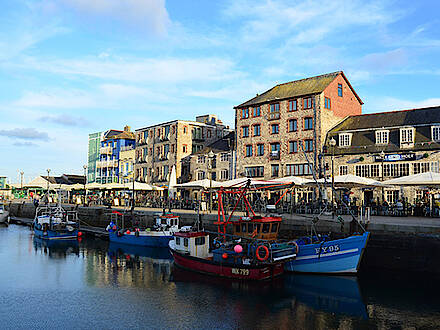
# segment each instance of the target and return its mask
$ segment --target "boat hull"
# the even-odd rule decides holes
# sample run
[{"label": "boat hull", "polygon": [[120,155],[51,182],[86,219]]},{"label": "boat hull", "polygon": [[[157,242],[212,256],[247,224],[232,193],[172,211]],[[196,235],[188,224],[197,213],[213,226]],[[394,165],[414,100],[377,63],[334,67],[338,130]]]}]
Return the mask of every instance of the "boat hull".
[{"label": "boat hull", "polygon": [[109,232],[109,238],[110,242],[140,246],[151,247],[168,247],[169,241],[174,237],[171,235],[158,235],[153,235],[157,233],[153,232],[152,231],[152,235],[142,235],[138,236],[125,234],[122,236],[117,236],[116,232]]},{"label": "boat hull", "polygon": [[6,212],[0,213],[0,223],[4,223],[8,222],[9,213],[8,211],[4,211]]},{"label": "boat hull", "polygon": [[369,231],[361,235],[352,236],[342,239],[334,240],[316,244],[300,245],[296,259],[290,261],[285,264],[285,270],[291,272],[329,274],[355,274],[358,272],[363,253],[369,237]]},{"label": "boat hull", "polygon": [[62,232],[58,231],[48,230],[45,232],[34,227],[34,233],[35,237],[48,240],[76,240],[78,237],[78,230],[75,230],[67,232]]},{"label": "boat hull", "polygon": [[184,269],[200,273],[227,278],[245,280],[267,280],[283,274],[284,271],[282,262],[280,263],[269,265],[262,265],[256,266],[220,264],[207,259],[197,258],[182,254],[177,251],[170,248],[171,253],[173,256],[175,265]]}]

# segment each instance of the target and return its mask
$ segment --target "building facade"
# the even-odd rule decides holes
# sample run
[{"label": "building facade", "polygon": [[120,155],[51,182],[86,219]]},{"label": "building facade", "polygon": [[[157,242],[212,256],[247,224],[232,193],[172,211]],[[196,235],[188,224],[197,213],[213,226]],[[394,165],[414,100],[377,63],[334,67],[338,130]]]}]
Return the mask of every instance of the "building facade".
[{"label": "building facade", "polygon": [[193,153],[200,151],[207,145],[222,137],[230,130],[214,115],[197,116],[195,121],[176,120],[147,127],[136,130],[136,149],[135,158],[136,162],[135,167],[136,180],[152,184],[166,185],[169,181],[169,175],[174,165],[178,182],[182,182],[182,159]]},{"label": "building facade", "polygon": [[317,172],[322,172],[322,156],[321,152],[327,131],[347,116],[361,114],[363,102],[356,93],[343,72],[337,72],[295,81],[278,85],[242,104],[235,107],[236,133],[237,175],[268,179],[292,175],[299,176],[311,176],[313,165]]},{"label": "building facade", "polygon": [[195,181],[205,179],[211,179],[217,181],[223,181],[230,180],[235,178],[235,168],[236,162],[234,146],[235,144],[235,132],[230,132],[230,133],[210,144],[201,150],[184,158],[182,161],[182,169],[181,182]]},{"label": "building facade", "polygon": [[[421,173],[429,171],[439,172],[440,150],[440,107],[430,107],[426,108],[368,114],[348,117],[329,131],[326,140],[326,166],[331,173],[331,161],[333,157],[333,169],[336,175],[352,174],[381,181],[393,178]],[[368,204],[373,200],[385,200],[389,203],[394,203],[402,197],[407,197],[411,203],[423,198],[427,192],[427,188],[394,187],[387,187],[383,189],[365,190],[357,197],[363,200]],[[335,147],[331,146],[330,139],[336,143]]]},{"label": "building facade", "polygon": [[129,145],[131,146],[122,147],[120,152],[119,165],[119,183],[124,183],[133,182],[134,174],[135,152],[135,146],[133,145]]},{"label": "building facade", "polygon": [[97,163],[97,173],[96,182],[105,184],[108,183],[117,183],[123,181],[123,177],[120,171],[120,164],[121,152],[132,150],[135,148],[135,134],[131,132],[129,126],[125,126],[123,131],[117,134],[106,135],[104,139],[101,143],[100,152],[100,159]]}]

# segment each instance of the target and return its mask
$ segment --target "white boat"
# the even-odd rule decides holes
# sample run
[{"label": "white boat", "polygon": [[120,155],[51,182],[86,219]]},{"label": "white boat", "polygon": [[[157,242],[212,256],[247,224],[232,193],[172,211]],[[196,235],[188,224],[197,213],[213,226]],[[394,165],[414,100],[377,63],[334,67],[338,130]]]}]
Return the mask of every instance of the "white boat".
[{"label": "white boat", "polygon": [[0,224],[3,223],[8,223],[9,221],[9,211],[5,210],[4,205],[5,204],[0,203]]}]

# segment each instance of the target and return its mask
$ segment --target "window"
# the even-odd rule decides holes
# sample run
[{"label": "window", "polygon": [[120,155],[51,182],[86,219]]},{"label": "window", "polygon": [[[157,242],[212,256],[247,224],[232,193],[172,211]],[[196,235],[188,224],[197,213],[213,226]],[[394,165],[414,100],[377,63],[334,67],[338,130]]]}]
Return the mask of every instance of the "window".
[{"label": "window", "polygon": [[242,137],[249,137],[249,126],[243,126],[242,129]]},{"label": "window", "polygon": [[228,180],[229,178],[229,170],[225,169],[223,170],[221,170],[220,175],[220,179],[224,180]]},{"label": "window", "polygon": [[338,84],[338,96],[342,97],[343,95],[343,93],[342,84]]},{"label": "window", "polygon": [[188,247],[188,240],[189,242],[188,238],[184,238],[184,246],[187,247]]},{"label": "window", "polygon": [[205,179],[205,173],[204,171],[200,171],[198,172],[197,173],[197,180],[201,180]]},{"label": "window", "polygon": [[220,161],[225,162],[229,161],[230,159],[230,154],[228,153],[221,153],[220,157]]},{"label": "window", "polygon": [[239,224],[237,224],[236,226],[235,224],[235,229],[236,233],[240,233],[241,229]]},{"label": "window", "polygon": [[250,118],[249,117],[249,110],[247,107],[246,109],[242,109],[242,119]]},{"label": "window", "polygon": [[271,134],[278,134],[279,132],[279,124],[272,124],[271,127]]},{"label": "window", "polygon": [[183,153],[187,153],[187,145],[183,145],[183,149],[182,147]]},{"label": "window", "polygon": [[289,122],[289,132],[293,132],[297,131],[297,120],[295,119],[290,119]]},{"label": "window", "polygon": [[276,104],[270,104],[270,111],[271,113],[278,112],[280,111],[280,107],[279,103],[274,103]]},{"label": "window", "polygon": [[398,177],[405,176],[409,175],[409,163],[396,163],[392,164],[383,164],[383,175],[386,177]]},{"label": "window", "polygon": [[339,167],[339,175],[347,175],[348,173],[348,166],[346,165],[342,165],[340,166]]},{"label": "window", "polygon": [[356,165],[355,170],[357,176],[364,177],[370,177],[370,169],[369,165]]},{"label": "window", "polygon": [[204,245],[205,243],[205,237],[203,236],[201,237],[196,237],[195,240],[195,245]]},{"label": "window", "polygon": [[313,140],[309,139],[308,140],[304,140],[304,148],[306,152],[313,152]]},{"label": "window", "polygon": [[264,233],[268,233],[269,232],[270,224],[268,223],[264,223],[262,228],[262,232]]},{"label": "window", "polygon": [[297,111],[297,100],[290,100],[288,103],[288,111]]},{"label": "window", "polygon": [[198,156],[197,161],[198,164],[201,164],[206,162],[206,156]]},{"label": "window", "polygon": [[400,141],[401,143],[410,144],[414,143],[414,129],[412,128],[404,128],[400,129]]},{"label": "window", "polygon": [[272,223],[271,230],[272,233],[274,233],[278,231],[278,225],[280,224],[276,223]]},{"label": "window", "polygon": [[389,131],[387,130],[379,130],[377,131],[376,132],[376,144],[388,144],[389,142]]},{"label": "window", "polygon": [[289,164],[287,165],[286,166],[286,175],[295,175],[299,176],[304,175],[308,175],[312,174],[312,169],[311,165],[307,164]]},{"label": "window", "polygon": [[258,107],[254,107],[253,110],[253,117],[257,117],[261,116],[261,110],[260,106],[256,106]]},{"label": "window", "polygon": [[271,148],[271,151],[274,152],[279,152],[280,148],[280,143],[276,142],[277,143],[272,143],[270,144]]},{"label": "window", "polygon": [[180,245],[180,237],[175,237],[175,239],[176,245]]},{"label": "window", "polygon": [[431,128],[431,132],[432,140],[435,141],[440,141],[440,126],[432,126]]},{"label": "window", "polygon": [[339,146],[342,147],[347,147],[351,145],[351,133],[342,133],[340,134],[339,135]]},{"label": "window", "polygon": [[305,118],[304,119],[304,130],[309,130],[313,129],[313,118],[311,117],[307,117]]},{"label": "window", "polygon": [[399,194],[399,190],[387,190],[385,196],[388,203],[393,204],[397,202],[398,200]]},{"label": "window", "polygon": [[257,156],[263,156],[264,154],[264,144],[257,144]]},{"label": "window", "polygon": [[184,126],[183,129],[183,133],[186,134],[188,129],[187,130],[187,126]]},{"label": "window", "polygon": [[289,153],[296,153],[298,152],[298,148],[297,141],[289,141]]},{"label": "window", "polygon": [[303,99],[303,109],[309,109],[313,108],[313,103],[314,99],[312,97],[308,97]]},{"label": "window", "polygon": [[275,164],[271,165],[271,171],[272,177],[278,177],[279,173],[279,166],[278,164]]},{"label": "window", "polygon": [[256,136],[260,136],[261,134],[261,125],[259,124],[255,125],[254,124],[254,128],[253,135]]},{"label": "window", "polygon": [[262,166],[257,166],[255,167],[249,167],[245,168],[245,173],[247,177],[263,177],[264,175],[264,167]]},{"label": "window", "polygon": [[431,167],[430,165],[430,171],[432,172],[439,173],[439,163],[438,161],[434,161],[430,163]]},{"label": "window", "polygon": [[326,97],[324,98],[325,104],[325,108],[327,109],[331,109],[331,103],[330,98]]},{"label": "window", "polygon": [[426,172],[430,171],[430,164],[429,162],[426,162],[422,163],[413,163],[413,174],[417,174]]},{"label": "window", "polygon": [[253,150],[252,145],[246,145],[246,157],[251,157],[252,155]]}]

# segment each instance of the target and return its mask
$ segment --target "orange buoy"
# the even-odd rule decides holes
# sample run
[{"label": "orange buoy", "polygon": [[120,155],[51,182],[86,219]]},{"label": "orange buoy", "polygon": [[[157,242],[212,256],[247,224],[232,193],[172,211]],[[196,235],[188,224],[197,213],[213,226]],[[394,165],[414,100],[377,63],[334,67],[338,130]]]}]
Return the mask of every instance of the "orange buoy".
[{"label": "orange buoy", "polygon": [[131,233],[129,229],[128,231],[127,229],[126,234],[130,234]]},{"label": "orange buoy", "polygon": [[78,237],[81,237],[83,233],[79,231],[78,233]]},{"label": "orange buoy", "polygon": [[228,254],[227,253],[223,253],[222,256],[223,259],[227,259],[228,258]]}]

